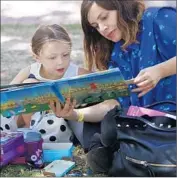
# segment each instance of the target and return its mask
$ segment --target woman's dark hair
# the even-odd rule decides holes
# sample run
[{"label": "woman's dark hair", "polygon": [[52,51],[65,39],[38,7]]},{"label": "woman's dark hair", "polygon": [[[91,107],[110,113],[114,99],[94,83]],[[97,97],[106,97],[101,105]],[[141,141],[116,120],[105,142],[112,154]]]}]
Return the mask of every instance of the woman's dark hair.
[{"label": "woman's dark hair", "polygon": [[92,70],[94,66],[99,70],[103,70],[107,69],[108,61],[109,61],[112,50],[114,43],[108,40],[99,34],[99,32],[90,25],[88,19],[88,13],[93,3],[95,3],[99,6],[107,10],[117,10],[117,12],[118,26],[122,33],[122,39],[124,43],[121,48],[125,51],[127,46],[135,42],[137,42],[136,37],[139,30],[139,23],[143,14],[145,7],[143,0],[128,0],[130,1],[124,0],[83,0],[81,7],[81,23],[84,34],[84,48],[86,60],[87,65],[89,70]]}]

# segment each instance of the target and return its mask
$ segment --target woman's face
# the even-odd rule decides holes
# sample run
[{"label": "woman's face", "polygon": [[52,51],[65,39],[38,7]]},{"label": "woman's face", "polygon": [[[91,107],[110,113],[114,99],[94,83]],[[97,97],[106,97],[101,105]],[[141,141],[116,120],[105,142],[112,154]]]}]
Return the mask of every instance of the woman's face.
[{"label": "woman's face", "polygon": [[122,34],[120,30],[117,26],[117,11],[115,10],[109,10],[103,9],[103,8],[99,6],[94,2],[90,9],[88,13],[88,20],[91,26],[96,29],[99,33],[107,39],[114,42],[117,42],[122,39]]}]

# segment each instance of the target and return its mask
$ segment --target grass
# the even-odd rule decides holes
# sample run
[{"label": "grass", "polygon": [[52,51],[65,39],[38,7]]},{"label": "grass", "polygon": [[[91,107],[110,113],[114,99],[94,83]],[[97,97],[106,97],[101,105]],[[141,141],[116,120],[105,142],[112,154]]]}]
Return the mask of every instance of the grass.
[{"label": "grass", "polygon": [[[25,165],[7,165],[1,169],[1,177],[42,177],[44,176],[42,172],[42,170],[38,169],[31,169],[29,166]],[[80,146],[77,146],[74,151],[72,160],[75,161],[76,165],[66,176],[67,178],[68,174],[76,172],[76,171],[81,173],[81,176],[98,177],[104,177],[107,175],[101,174],[93,174],[89,168],[86,161],[86,155],[83,150]]]},{"label": "grass", "polygon": [[[36,24],[28,24],[30,25],[24,24],[20,24],[16,23],[18,24],[2,24],[1,27],[1,35],[14,36],[14,35],[17,36],[25,36],[25,38],[24,39],[29,37],[31,38],[33,33],[34,33],[37,28],[40,25]],[[72,32],[72,34],[77,34],[81,32],[81,25],[79,24],[65,24],[64,26],[68,32]]]},{"label": "grass", "polygon": [[35,170],[35,171],[31,169],[24,165],[7,165],[7,166],[2,168],[1,171],[1,177],[35,177],[40,176],[40,177],[44,175],[39,171],[41,170]]},{"label": "grass", "polygon": [[[10,165],[10,164],[2,168],[1,173],[1,177],[36,177],[41,176],[39,177],[43,176],[42,170],[38,169],[33,169],[27,165]],[[81,159],[77,158],[77,155],[83,155],[85,154],[81,154],[82,150],[80,147],[76,147],[76,148],[73,153],[74,157],[76,156],[76,158],[75,158],[77,162],[78,165],[78,163],[80,164],[73,169],[77,169],[85,171],[83,170],[86,170],[82,167],[85,167],[85,164],[82,164],[86,161],[82,161],[83,157]]]}]

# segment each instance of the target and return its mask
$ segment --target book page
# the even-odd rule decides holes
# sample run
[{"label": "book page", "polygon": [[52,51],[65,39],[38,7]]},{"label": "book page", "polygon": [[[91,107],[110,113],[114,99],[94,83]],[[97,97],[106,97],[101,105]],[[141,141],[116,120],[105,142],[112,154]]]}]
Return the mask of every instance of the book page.
[{"label": "book page", "polygon": [[49,110],[48,102],[51,100],[55,100],[57,99],[56,95],[53,90],[51,86],[54,84],[50,82],[46,83],[44,83],[37,85],[27,86],[23,88],[22,87],[18,88],[19,87],[13,88],[9,88],[8,90],[2,91],[1,92],[1,114],[5,117],[10,117],[14,115],[18,115],[23,113],[30,113],[40,111]]},{"label": "book page", "polygon": [[65,97],[63,98],[71,97],[71,98],[76,100],[77,101],[76,108],[80,108],[99,103],[109,99],[116,99],[119,97],[129,96],[128,84],[127,84],[118,68],[115,68],[110,70],[99,72],[89,74],[68,79],[62,80],[55,82],[55,85],[58,91],[59,92]]}]

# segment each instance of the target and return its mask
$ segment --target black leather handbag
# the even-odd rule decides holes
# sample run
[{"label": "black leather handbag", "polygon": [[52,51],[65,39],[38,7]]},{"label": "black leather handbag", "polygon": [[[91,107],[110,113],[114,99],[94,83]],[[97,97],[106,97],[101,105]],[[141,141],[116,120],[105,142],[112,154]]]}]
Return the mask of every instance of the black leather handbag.
[{"label": "black leather handbag", "polygon": [[[176,120],[163,116],[154,117],[150,117],[146,115],[139,117],[135,117],[127,116],[127,110],[125,109],[123,110],[117,107],[107,113],[107,114],[101,123],[101,141],[104,146],[112,148],[114,150],[114,154],[112,164],[108,174],[110,176],[127,176],[125,177],[136,176],[146,177],[148,176],[163,177],[165,176],[176,177],[176,170],[177,166],[176,155]],[[157,105],[164,103],[155,103],[147,108],[152,108]],[[169,102],[172,104],[177,104],[175,103]],[[172,114],[175,115],[175,113]]]}]

